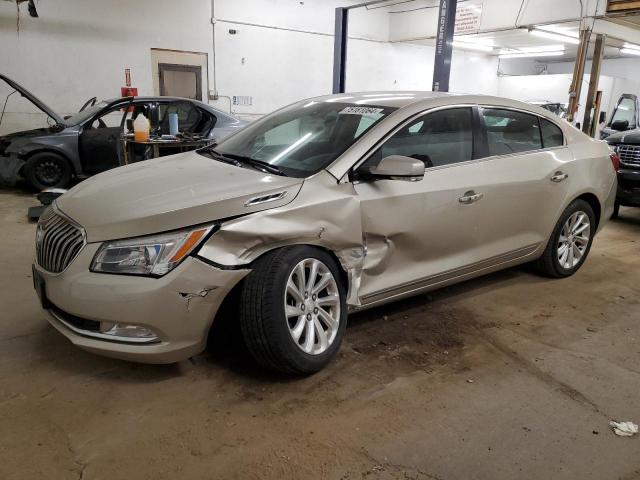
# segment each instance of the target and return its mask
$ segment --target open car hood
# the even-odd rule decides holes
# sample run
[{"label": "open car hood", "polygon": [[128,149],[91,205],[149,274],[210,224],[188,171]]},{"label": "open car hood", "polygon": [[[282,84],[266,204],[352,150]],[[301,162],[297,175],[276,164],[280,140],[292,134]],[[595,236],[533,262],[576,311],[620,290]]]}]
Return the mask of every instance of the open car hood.
[{"label": "open car hood", "polygon": [[37,97],[20,85],[14,81],[4,75],[0,74],[0,79],[7,83],[9,86],[19,92],[23,97],[27,99],[32,103],[40,110],[52,118],[56,123],[60,124],[64,124],[64,119],[57,113],[43,102]]},{"label": "open car hood", "polygon": [[[272,175],[255,170],[226,164],[195,152],[186,153],[140,162],[108,171],[85,180],[57,199],[56,204],[60,210],[84,228],[89,242],[93,242],[133,237],[173,230],[219,220],[285,205],[294,199],[302,186],[303,179]],[[267,195],[273,195],[274,199],[262,201]]]}]

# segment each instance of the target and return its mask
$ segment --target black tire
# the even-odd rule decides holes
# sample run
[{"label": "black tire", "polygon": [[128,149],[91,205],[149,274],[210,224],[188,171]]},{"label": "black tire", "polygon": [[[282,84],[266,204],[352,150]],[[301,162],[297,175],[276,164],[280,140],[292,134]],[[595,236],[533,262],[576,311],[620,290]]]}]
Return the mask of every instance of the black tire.
[{"label": "black tire", "polygon": [[619,217],[620,204],[616,201],[614,204],[614,207],[611,219],[618,219]]},{"label": "black tire", "polygon": [[[547,276],[554,278],[563,278],[573,275],[582,265],[588,256],[593,240],[595,232],[596,222],[595,216],[592,207],[584,200],[578,199],[571,203],[565,210],[558,221],[550,237],[549,241],[543,254],[536,262],[536,267],[539,272]],[[576,212],[583,212],[588,216],[589,222],[589,237],[587,245],[581,258],[572,268],[565,268],[560,262],[558,255],[558,247],[560,240],[560,236],[563,227],[569,218]]]},{"label": "black tire", "polygon": [[37,191],[41,191],[47,188],[67,188],[70,184],[72,177],[72,170],[70,165],[65,158],[57,154],[50,152],[40,152],[32,155],[27,161],[23,170],[24,176],[28,183]]},{"label": "black tire", "polygon": [[[241,331],[247,347],[253,357],[261,366],[274,371],[297,374],[308,374],[316,372],[325,367],[336,355],[345,332],[347,320],[346,294],[339,268],[333,258],[327,253],[319,249],[308,246],[295,246],[282,248],[266,254],[255,262],[252,271],[246,278],[242,287],[239,311]],[[315,259],[320,261],[328,268],[336,282],[339,294],[339,321],[336,334],[333,341],[324,352],[316,354],[305,353],[290,333],[289,319],[285,315],[285,289],[289,277],[296,265],[306,259]]]}]

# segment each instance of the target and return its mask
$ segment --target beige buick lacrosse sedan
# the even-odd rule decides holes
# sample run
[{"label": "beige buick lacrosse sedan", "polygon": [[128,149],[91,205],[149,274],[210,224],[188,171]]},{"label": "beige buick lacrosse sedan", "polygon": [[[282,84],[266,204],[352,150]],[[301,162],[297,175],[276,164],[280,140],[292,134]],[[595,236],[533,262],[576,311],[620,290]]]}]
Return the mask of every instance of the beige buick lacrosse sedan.
[{"label": "beige buick lacrosse sedan", "polygon": [[201,150],[117,168],[84,181],[59,198],[38,223],[33,273],[35,288],[53,326],[80,348],[117,358],[154,363],[176,362],[202,352],[219,309],[226,298],[239,298],[232,306],[249,351],[265,368],[307,374],[321,369],[336,355],[345,332],[348,312],[363,309],[529,261],[547,276],[559,278],[574,274],[587,258],[594,236],[612,214],[616,187],[617,158],[604,143],[588,137],[544,109],[502,98],[417,92],[336,94],[302,101],[264,117],[218,144]]}]

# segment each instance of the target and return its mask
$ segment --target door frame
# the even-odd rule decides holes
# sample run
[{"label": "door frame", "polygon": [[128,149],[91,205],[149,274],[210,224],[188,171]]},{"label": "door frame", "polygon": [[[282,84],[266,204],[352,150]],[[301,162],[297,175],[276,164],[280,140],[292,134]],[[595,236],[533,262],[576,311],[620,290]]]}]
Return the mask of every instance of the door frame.
[{"label": "door frame", "polygon": [[165,89],[163,76],[165,71],[172,71],[193,72],[196,76],[196,100],[202,101],[203,97],[202,86],[202,66],[198,65],[175,64],[171,63],[158,63],[160,96],[167,96]]}]

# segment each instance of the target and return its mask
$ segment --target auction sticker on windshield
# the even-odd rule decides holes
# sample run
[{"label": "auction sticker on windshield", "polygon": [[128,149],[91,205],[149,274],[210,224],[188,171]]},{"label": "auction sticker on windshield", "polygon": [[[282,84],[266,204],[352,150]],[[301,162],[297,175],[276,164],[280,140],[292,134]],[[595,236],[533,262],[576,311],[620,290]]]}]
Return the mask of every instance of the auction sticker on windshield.
[{"label": "auction sticker on windshield", "polygon": [[339,114],[343,114],[366,115],[374,115],[379,114],[383,112],[383,108],[365,107],[353,106],[349,106],[340,111]]}]

